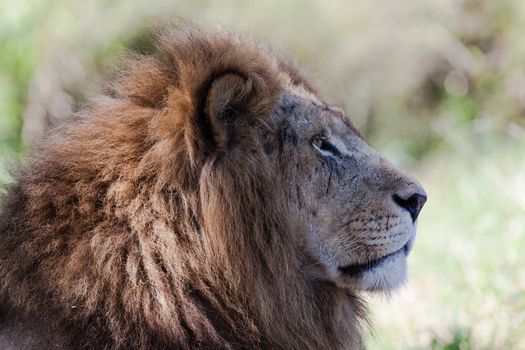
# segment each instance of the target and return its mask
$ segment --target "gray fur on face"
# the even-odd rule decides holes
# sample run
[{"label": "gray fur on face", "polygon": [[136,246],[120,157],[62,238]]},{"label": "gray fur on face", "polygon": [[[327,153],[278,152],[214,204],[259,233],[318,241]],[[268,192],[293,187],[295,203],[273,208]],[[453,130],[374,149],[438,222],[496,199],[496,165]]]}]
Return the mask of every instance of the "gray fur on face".
[{"label": "gray fur on face", "polygon": [[267,138],[265,147],[278,166],[284,170],[287,194],[294,207],[289,209],[305,227],[302,239],[310,264],[307,269],[313,278],[331,281],[344,288],[387,291],[403,283],[406,273],[406,256],[411,248],[415,235],[415,223],[407,211],[394,202],[393,195],[410,191],[424,192],[416,180],[401,172],[364,141],[347,116],[338,108],[327,105],[309,93],[296,88],[287,90],[281,97],[273,113],[267,121],[274,128],[271,137]]}]

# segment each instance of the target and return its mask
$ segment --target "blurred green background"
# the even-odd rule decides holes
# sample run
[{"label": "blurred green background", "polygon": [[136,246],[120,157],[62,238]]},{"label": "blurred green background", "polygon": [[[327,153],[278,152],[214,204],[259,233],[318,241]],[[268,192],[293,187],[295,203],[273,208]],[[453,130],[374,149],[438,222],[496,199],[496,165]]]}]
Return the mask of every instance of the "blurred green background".
[{"label": "blurred green background", "polygon": [[144,52],[149,51],[148,27],[165,20],[187,19],[196,23],[225,25],[269,43],[278,50],[288,52],[305,66],[325,99],[343,107],[373,145],[388,156],[392,161],[416,174],[427,189],[429,201],[420,218],[415,249],[410,259],[410,282],[391,298],[371,296],[374,325],[368,337],[369,349],[525,349],[525,0],[442,0],[426,1],[410,0],[384,1],[374,0],[334,1],[318,0],[220,1],[186,0],[113,1],[105,0],[1,0],[0,8],[0,181],[9,182],[5,168],[22,156],[27,146],[41,138],[48,127],[68,117],[101,88],[102,78],[129,48]]}]

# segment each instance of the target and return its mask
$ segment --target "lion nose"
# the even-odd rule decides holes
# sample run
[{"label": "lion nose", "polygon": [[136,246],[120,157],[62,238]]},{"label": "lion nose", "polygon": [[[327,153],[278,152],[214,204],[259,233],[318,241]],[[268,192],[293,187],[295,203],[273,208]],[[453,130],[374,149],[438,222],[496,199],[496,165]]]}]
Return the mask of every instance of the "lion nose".
[{"label": "lion nose", "polygon": [[422,192],[415,192],[407,196],[403,196],[396,194],[393,195],[393,201],[401,207],[409,212],[414,223],[415,222],[419,214],[427,199],[426,193]]}]

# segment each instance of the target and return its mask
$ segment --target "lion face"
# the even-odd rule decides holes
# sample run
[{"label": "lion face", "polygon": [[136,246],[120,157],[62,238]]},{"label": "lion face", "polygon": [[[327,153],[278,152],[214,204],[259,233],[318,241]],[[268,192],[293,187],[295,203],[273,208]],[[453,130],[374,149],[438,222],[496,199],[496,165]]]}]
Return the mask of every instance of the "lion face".
[{"label": "lion face", "polygon": [[387,291],[400,285],[406,277],[406,259],[413,245],[416,232],[416,219],[426,199],[426,194],[418,182],[397,169],[364,141],[341,110],[324,104],[313,95],[301,89],[293,88],[285,91],[270,119],[277,127],[273,138],[280,150],[275,160],[283,173],[290,210],[307,227],[305,236],[301,238],[306,259],[305,270],[310,278],[332,282],[340,287],[358,290]]}]

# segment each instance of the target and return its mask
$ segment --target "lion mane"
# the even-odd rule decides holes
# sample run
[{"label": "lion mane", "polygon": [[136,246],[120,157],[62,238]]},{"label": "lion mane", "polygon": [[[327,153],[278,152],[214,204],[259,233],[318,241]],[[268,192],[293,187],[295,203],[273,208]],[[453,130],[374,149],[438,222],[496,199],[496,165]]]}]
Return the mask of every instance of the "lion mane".
[{"label": "lion mane", "polygon": [[[127,56],[108,96],[99,98],[64,125],[52,130],[16,174],[3,200],[0,219],[0,307],[4,324],[14,319],[11,329],[24,328],[10,337],[11,344],[25,343],[16,337],[32,328],[31,334],[43,337],[35,348],[136,349],[244,349],[261,348],[284,349],[330,349],[362,347],[361,324],[365,314],[357,296],[329,284],[307,280],[300,266],[304,265],[298,244],[300,224],[287,219],[285,190],[277,186],[278,173],[266,166],[264,153],[254,129],[255,122],[271,111],[286,83],[314,91],[293,65],[252,41],[223,30],[205,31],[182,26],[159,33],[157,54]],[[230,144],[242,137],[254,147],[240,149]]]}]

